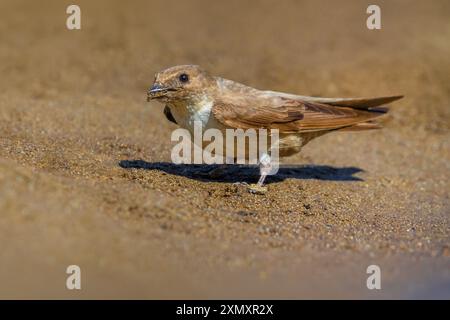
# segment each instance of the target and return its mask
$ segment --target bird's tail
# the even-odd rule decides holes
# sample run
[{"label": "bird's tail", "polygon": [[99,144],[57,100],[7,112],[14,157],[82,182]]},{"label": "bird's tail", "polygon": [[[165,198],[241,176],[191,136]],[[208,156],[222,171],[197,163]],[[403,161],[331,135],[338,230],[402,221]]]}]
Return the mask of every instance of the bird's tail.
[{"label": "bird's tail", "polygon": [[[336,99],[327,103],[337,106],[354,108],[355,109],[364,110],[382,115],[389,112],[389,108],[385,105],[396,100],[403,98],[403,96],[390,96],[386,97],[369,98],[343,99]],[[379,119],[373,119],[363,122],[357,123],[353,125],[339,129],[339,131],[360,131],[365,130],[380,129],[383,127]]]}]

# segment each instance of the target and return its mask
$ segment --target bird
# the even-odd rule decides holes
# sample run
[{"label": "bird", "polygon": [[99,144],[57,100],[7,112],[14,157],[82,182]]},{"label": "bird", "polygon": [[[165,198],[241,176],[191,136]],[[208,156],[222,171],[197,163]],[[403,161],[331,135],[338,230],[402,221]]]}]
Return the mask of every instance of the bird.
[{"label": "bird", "polygon": [[[147,101],[155,100],[165,104],[164,114],[167,120],[194,133],[194,124],[199,122],[204,130],[214,128],[226,133],[226,129],[278,130],[279,136],[278,153],[280,157],[287,157],[299,153],[308,142],[327,133],[338,131],[362,131],[382,128],[378,118],[389,111],[387,104],[403,98],[403,95],[386,96],[371,98],[329,98],[306,96],[267,90],[261,90],[230,80],[210,74],[198,65],[179,65],[162,70],[155,75],[154,81],[147,93]],[[251,185],[250,191],[254,193],[265,193],[264,181],[272,167],[271,155],[269,151],[259,158],[260,178],[256,184]],[[200,147],[205,148],[203,141]],[[225,155],[226,150],[220,152]]]}]

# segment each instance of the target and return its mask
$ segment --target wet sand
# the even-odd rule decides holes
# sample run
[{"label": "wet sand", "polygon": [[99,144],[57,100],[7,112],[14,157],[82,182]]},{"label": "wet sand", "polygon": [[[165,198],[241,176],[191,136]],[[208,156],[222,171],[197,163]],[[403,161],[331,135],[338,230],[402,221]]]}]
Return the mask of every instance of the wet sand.
[{"label": "wet sand", "polygon": [[[22,1],[1,1],[0,6],[0,88],[0,298],[450,298],[450,58],[450,4],[446,1],[410,1],[382,2],[382,30],[372,32],[365,27],[367,6],[360,1],[287,1],[229,2],[220,5],[211,1],[161,2],[78,1],[82,11],[82,30],[69,32],[65,27],[67,2],[44,1],[45,5]],[[206,166],[176,166],[170,163],[170,133],[177,127],[164,118],[162,105],[146,102],[146,90],[152,82],[154,73],[169,66],[188,63],[200,65],[215,74],[260,88],[308,95],[349,97],[405,94],[405,98],[394,104],[382,130],[353,133],[335,133],[313,140],[300,154],[285,160],[279,175],[268,178],[268,193],[255,196],[233,182],[255,182],[258,177],[255,168],[229,166],[225,176],[209,179]],[[82,271],[82,291],[68,291],[65,286],[67,265],[78,264]],[[366,289],[366,267],[376,263],[382,271],[382,290]]]}]

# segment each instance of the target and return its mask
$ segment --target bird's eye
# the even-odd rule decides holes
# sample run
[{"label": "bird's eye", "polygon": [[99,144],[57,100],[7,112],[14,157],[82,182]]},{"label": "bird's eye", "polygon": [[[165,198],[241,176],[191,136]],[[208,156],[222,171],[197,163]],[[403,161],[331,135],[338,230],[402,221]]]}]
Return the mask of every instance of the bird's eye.
[{"label": "bird's eye", "polygon": [[189,81],[189,76],[186,74],[184,73],[179,76],[179,80],[184,83],[185,83]]}]

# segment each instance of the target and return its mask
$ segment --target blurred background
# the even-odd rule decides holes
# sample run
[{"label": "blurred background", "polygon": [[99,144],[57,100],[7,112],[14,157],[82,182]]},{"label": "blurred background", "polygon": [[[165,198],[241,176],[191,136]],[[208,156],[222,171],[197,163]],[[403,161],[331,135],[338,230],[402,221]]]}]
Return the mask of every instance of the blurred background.
[{"label": "blurred background", "polygon": [[[450,3],[446,1],[375,1],[380,6],[382,30],[368,30],[366,25],[368,1],[90,1],[75,1],[81,7],[81,30],[66,29],[68,1],[5,1],[0,2],[0,233],[0,298],[411,298],[450,297],[449,167],[450,159]],[[285,161],[300,169],[281,178],[270,177],[267,196],[250,195],[227,181],[200,179],[170,165],[170,133],[177,127],[164,119],[161,105],[146,102],[146,92],[156,72],[177,64],[199,64],[211,73],[259,88],[300,94],[333,97],[374,96],[404,94],[405,98],[393,105],[382,131],[334,134],[315,140],[300,154]],[[72,264],[81,266],[82,290],[66,290],[66,267]],[[382,273],[382,290],[368,290],[366,268],[373,263],[380,266]]]}]

